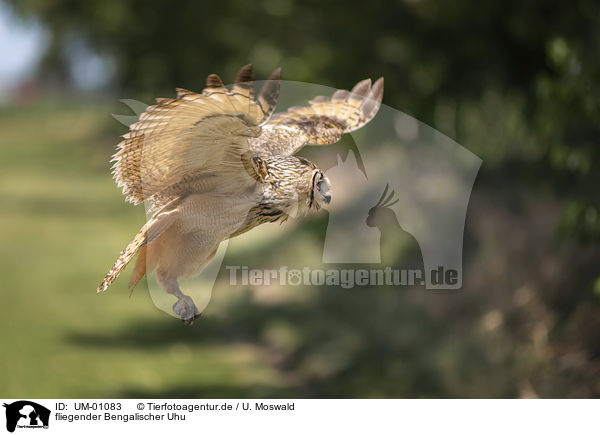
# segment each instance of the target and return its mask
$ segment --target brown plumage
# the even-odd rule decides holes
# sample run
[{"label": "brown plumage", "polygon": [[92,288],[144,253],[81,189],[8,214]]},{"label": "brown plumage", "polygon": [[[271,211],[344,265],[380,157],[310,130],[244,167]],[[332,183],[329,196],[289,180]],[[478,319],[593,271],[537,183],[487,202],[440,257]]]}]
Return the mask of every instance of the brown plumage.
[{"label": "brown plumage", "polygon": [[157,99],[157,104],[149,107],[129,129],[113,158],[113,173],[127,200],[135,205],[149,200],[154,214],[121,254],[99,287],[98,292],[105,291],[138,252],[138,260],[130,282],[132,288],[147,274],[157,267],[157,280],[164,290],[179,298],[172,309],[189,325],[200,314],[189,297],[182,294],[177,283],[178,278],[198,274],[212,258],[222,241],[245,232],[263,223],[282,221],[291,216],[318,209],[330,201],[329,181],[314,164],[293,154],[306,145],[324,145],[337,142],[343,134],[360,128],[374,117],[380,107],[383,91],[383,78],[378,79],[372,86],[369,79],[359,82],[352,91],[338,90],[330,97],[316,97],[305,107],[292,107],[286,112],[272,115],[279,93],[280,69],[274,71],[259,93],[255,96],[251,65],[245,65],[238,73],[234,84],[229,90],[216,74],[208,75],[206,87],[201,94],[177,88],[177,97]]}]

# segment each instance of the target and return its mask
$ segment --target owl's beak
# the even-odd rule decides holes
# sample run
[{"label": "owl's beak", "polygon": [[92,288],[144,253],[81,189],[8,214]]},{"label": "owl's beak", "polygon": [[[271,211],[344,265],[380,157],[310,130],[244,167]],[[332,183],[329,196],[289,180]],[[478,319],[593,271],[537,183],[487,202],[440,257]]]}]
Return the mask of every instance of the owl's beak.
[{"label": "owl's beak", "polygon": [[331,200],[331,194],[327,193],[328,194],[323,195],[323,199],[325,203],[330,204]]}]

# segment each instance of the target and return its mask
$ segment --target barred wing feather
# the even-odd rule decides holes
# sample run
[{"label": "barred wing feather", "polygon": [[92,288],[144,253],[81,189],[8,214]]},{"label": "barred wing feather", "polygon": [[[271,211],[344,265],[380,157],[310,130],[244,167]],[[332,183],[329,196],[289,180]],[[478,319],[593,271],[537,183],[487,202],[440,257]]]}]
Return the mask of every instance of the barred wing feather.
[{"label": "barred wing feather", "polygon": [[243,184],[251,182],[243,157],[249,154],[248,138],[257,138],[261,133],[261,126],[270,116],[277,99],[279,69],[275,71],[270,78],[277,86],[269,85],[255,98],[253,84],[251,80],[251,65],[241,68],[233,88],[227,89],[217,75],[208,76],[206,89],[200,94],[182,89],[177,89],[177,99],[157,99],[157,104],[147,108],[136,123],[132,124],[128,133],[124,135],[117,152],[113,157],[113,172],[118,185],[122,187],[128,201],[137,204],[145,200],[153,201],[158,206],[185,192],[186,188],[205,185],[201,180],[211,176],[213,186],[217,184],[226,191],[237,192]]},{"label": "barred wing feather", "polygon": [[343,90],[338,90],[330,97],[319,96],[310,101],[308,106],[295,106],[285,112],[274,114],[263,127],[261,137],[249,139],[251,149],[258,155],[278,154],[287,155],[292,155],[306,145],[325,145],[334,143],[340,140],[343,134],[357,130],[369,122],[376,114],[380,107],[383,94],[383,78],[379,78],[372,86],[370,78],[356,84],[351,91]]}]

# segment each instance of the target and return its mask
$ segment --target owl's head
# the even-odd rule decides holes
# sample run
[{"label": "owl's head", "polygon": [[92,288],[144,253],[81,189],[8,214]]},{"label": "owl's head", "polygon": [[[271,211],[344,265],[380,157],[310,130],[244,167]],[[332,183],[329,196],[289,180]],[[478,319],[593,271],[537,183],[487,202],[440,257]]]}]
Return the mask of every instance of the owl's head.
[{"label": "owl's head", "polygon": [[268,176],[265,181],[272,187],[274,199],[280,208],[290,215],[303,214],[311,210],[318,210],[331,202],[331,185],[329,179],[311,162],[305,158],[293,156],[272,158],[268,163]]}]

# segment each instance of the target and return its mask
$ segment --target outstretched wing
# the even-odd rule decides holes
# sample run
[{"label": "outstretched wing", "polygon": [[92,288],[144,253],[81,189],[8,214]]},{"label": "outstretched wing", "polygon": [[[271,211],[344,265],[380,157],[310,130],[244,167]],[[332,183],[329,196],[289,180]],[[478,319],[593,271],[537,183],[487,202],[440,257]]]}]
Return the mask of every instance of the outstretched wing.
[{"label": "outstretched wing", "polygon": [[330,97],[319,96],[310,101],[308,106],[294,106],[286,112],[274,114],[263,127],[261,135],[257,138],[249,139],[251,149],[257,156],[272,155],[292,155],[306,145],[323,145],[332,144],[340,140],[343,134],[359,129],[371,120],[375,115],[380,107],[383,94],[383,78],[379,78],[372,86],[369,78],[356,84],[352,91],[338,90]]},{"label": "outstretched wing", "polygon": [[275,71],[256,99],[252,80],[252,67],[248,64],[239,71],[232,89],[227,89],[217,75],[210,75],[207,79],[207,88],[200,94],[177,88],[177,99],[157,99],[157,105],[148,107],[136,123],[132,124],[113,159],[113,172],[117,182],[130,202],[136,204],[149,199],[157,207],[186,192],[193,191],[208,191],[218,187],[222,193],[236,193],[255,178],[254,170],[259,162],[249,154],[248,139],[258,137],[261,132],[260,125],[268,119],[275,105],[279,87],[279,70]]}]

